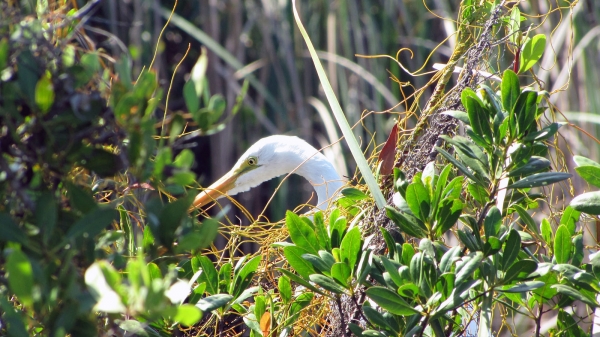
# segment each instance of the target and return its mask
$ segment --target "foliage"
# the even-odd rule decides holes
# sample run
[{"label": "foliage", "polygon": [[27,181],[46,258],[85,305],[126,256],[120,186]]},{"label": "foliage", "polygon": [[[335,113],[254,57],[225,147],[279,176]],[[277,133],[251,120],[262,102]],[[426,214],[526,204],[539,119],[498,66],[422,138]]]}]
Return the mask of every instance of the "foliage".
[{"label": "foliage", "polygon": [[[157,125],[156,112],[164,97],[153,71],[144,69],[132,83],[129,58],[122,58],[113,73],[102,52],[82,50],[71,42],[78,20],[76,11],[68,11],[65,21],[54,21],[41,9],[36,20],[14,11],[11,24],[3,23],[0,29],[0,147],[0,199],[0,245],[2,265],[0,283],[1,335],[95,336],[99,330],[128,332],[138,334],[169,332],[181,325],[190,326],[211,317],[210,312],[240,298],[253,272],[251,263],[234,272],[233,296],[202,282],[193,288],[194,280],[202,278],[194,261],[203,256],[196,253],[211,244],[218,232],[218,221],[209,219],[201,223],[187,214],[195,194],[186,192],[185,186],[194,183],[196,176],[190,169],[195,157],[189,149],[175,152],[185,127],[197,134],[206,134],[223,128],[220,118],[226,108],[223,98],[201,90],[206,81],[201,71],[196,70],[186,86],[186,97],[192,121],[186,120],[182,112],[169,114],[170,120]],[[206,56],[200,58],[198,67],[206,67]]]},{"label": "foliage", "polygon": [[[520,81],[542,58],[547,36],[521,34],[521,14],[515,5],[495,28],[504,28],[518,55],[512,69],[504,71],[501,84],[462,90],[463,109],[445,112],[464,123],[464,135],[442,136],[447,146],[436,148],[442,158],[409,179],[396,167],[392,187],[395,202],[384,210],[402,236],[377,226],[386,250],[375,249],[361,219],[374,201],[358,187],[345,189],[334,210],[305,217],[288,211],[283,227],[273,223],[268,229],[283,238],[265,243],[257,255],[238,254],[243,231],[229,233],[230,249],[216,258],[207,250],[220,230],[219,217],[199,221],[188,213],[194,194],[188,189],[197,179],[191,168],[195,158],[182,144],[193,137],[219,132],[240,107],[248,85],[244,84],[229,116],[224,95],[211,95],[207,78],[208,58],[203,50],[181,91],[187,113],[170,111],[153,67],[134,72],[126,56],[112,65],[104,52],[84,49],[73,43],[81,13],[67,11],[61,22],[40,6],[34,15],[0,26],[0,189],[0,261],[0,333],[17,336],[40,335],[233,335],[245,329],[252,337],[317,333],[328,327],[322,318],[338,311],[343,334],[362,336],[463,335],[472,325],[477,311],[480,335],[493,335],[492,312],[496,310],[507,316],[529,318],[539,336],[542,319],[557,311],[558,323],[550,334],[582,335],[581,318],[569,308],[578,305],[589,312],[598,306],[600,255],[584,256],[582,213],[600,214],[599,192],[584,193],[572,200],[569,207],[545,218],[536,213],[554,183],[564,184],[571,174],[558,172],[548,156],[562,123],[543,123],[548,93],[520,85]],[[576,157],[577,173],[591,185],[599,187],[600,164],[583,157]],[[461,16],[477,24],[497,5],[490,2],[478,9],[472,1],[463,1]],[[355,310],[352,321],[343,321],[347,310]],[[355,309],[343,307],[344,299],[351,299]]]}]

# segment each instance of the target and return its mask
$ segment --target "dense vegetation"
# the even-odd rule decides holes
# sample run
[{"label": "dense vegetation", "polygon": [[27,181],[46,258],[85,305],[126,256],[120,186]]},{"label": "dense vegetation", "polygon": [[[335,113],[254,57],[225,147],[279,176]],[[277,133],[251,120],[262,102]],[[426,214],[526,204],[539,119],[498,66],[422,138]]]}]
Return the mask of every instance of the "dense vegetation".
[{"label": "dense vegetation", "polygon": [[[193,164],[204,165],[207,159],[187,147],[199,138],[232,128],[228,122],[235,116],[248,119],[253,103],[246,98],[249,92],[278,107],[267,88],[253,75],[235,85],[235,95],[219,94],[210,73],[223,65],[208,55],[217,55],[238,71],[237,60],[179,16],[171,16],[173,25],[202,39],[212,50],[197,49],[185,84],[175,68],[162,67],[160,42],[153,46],[151,56],[131,46],[132,58],[94,46],[84,27],[98,2],[74,10],[68,2],[0,3],[0,209],[0,336],[222,335],[281,336],[292,335],[373,336],[554,335],[577,336],[590,335],[600,292],[600,258],[598,254],[592,215],[600,214],[600,192],[573,193],[561,135],[567,123],[557,122],[556,92],[549,92],[537,71],[546,56],[551,36],[537,31],[535,12],[529,4],[463,0],[457,9],[455,49],[446,60],[449,65],[436,74],[433,91],[415,89],[405,101],[406,117],[394,121],[401,132],[382,148],[382,136],[373,136],[380,159],[393,157],[394,166],[382,165],[374,155],[370,163],[380,186],[363,187],[360,171],[332,210],[307,217],[288,211],[282,223],[253,222],[241,227],[227,217],[228,206],[212,218],[203,211],[189,209],[199,187]],[[576,173],[589,184],[600,188],[600,163],[575,155]],[[378,210],[373,199],[373,187],[388,196],[388,205]],[[362,123],[364,127],[385,128],[385,116]],[[371,102],[390,100],[389,94],[378,87]],[[465,69],[454,83],[450,77],[459,62]],[[175,73],[169,85],[161,85],[165,70]],[[223,248],[212,244],[219,233],[227,240]],[[552,10],[562,15],[577,10],[566,6]],[[259,113],[254,116],[265,125],[274,125],[268,118]],[[310,122],[298,128],[304,136],[311,134]],[[155,15],[170,16],[156,1]],[[256,253],[244,249],[247,242],[259,246]],[[379,87],[385,82],[383,72],[375,72]],[[494,72],[496,79],[487,80],[482,70]],[[309,31],[307,37],[318,43],[321,37]],[[322,4],[311,3],[308,10],[316,12]],[[424,146],[432,138],[436,148]]]}]

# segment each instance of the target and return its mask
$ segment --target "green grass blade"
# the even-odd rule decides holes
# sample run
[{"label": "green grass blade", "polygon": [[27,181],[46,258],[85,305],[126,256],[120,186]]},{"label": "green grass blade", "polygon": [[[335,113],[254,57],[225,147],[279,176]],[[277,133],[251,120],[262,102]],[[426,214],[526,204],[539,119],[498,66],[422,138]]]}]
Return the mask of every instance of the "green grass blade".
[{"label": "green grass blade", "polygon": [[295,0],[292,1],[293,10],[296,23],[306,43],[317,72],[319,78],[334,115],[346,140],[359,169],[374,198],[376,204],[379,209],[385,208],[386,201],[369,166],[369,165],[359,145],[336,97],[315,49],[301,21],[295,5]]}]

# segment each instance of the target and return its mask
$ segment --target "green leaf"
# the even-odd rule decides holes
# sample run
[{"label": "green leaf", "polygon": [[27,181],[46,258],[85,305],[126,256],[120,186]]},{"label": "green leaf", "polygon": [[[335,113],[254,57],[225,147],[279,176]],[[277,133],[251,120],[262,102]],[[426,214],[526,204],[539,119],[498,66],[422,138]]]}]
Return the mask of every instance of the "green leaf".
[{"label": "green leaf", "polygon": [[[375,309],[369,306],[363,304],[362,309],[362,310],[364,314],[370,323],[380,328],[385,329],[389,326],[382,314]],[[365,336],[362,333],[361,336]]]},{"label": "green leaf", "polygon": [[33,295],[34,287],[34,279],[32,266],[29,260],[25,254],[19,250],[13,250],[8,256],[6,260],[6,270],[8,273],[8,284],[11,290],[17,297],[19,301],[27,307],[31,308],[34,301]]},{"label": "green leaf", "polygon": [[469,118],[471,127],[475,133],[482,136],[486,140],[487,144],[491,144],[493,142],[492,133],[488,116],[488,112],[485,110],[480,101],[472,96],[467,96],[465,102],[465,107],[467,111]]},{"label": "green leaf", "polygon": [[546,43],[546,36],[543,34],[538,34],[527,40],[522,48],[520,56],[520,64],[519,73],[525,72],[528,70],[539,61],[545,49]]},{"label": "green leaf", "polygon": [[86,214],[71,227],[66,233],[65,240],[70,240],[75,239],[84,234],[91,238],[92,238],[99,233],[111,223],[118,218],[118,212],[113,209],[98,208]]},{"label": "green leaf", "polygon": [[539,141],[543,141],[549,139],[555,135],[562,126],[567,123],[561,122],[556,123],[552,123],[538,131],[529,134],[522,140],[526,142]]},{"label": "green leaf", "polygon": [[352,200],[362,200],[368,198],[368,197],[365,193],[358,189],[354,188],[344,188],[341,192],[344,196]]},{"label": "green leaf", "polygon": [[551,287],[557,290],[561,294],[568,296],[575,300],[578,300],[587,304],[591,307],[594,308],[598,307],[598,303],[592,298],[586,296],[582,293],[576,289],[570,286],[562,284],[555,284],[551,286]]},{"label": "green leaf", "polygon": [[394,239],[388,231],[382,226],[379,227],[379,228],[381,232],[387,247],[388,251],[388,256],[393,259],[396,255],[395,243]]},{"label": "green leaf", "polygon": [[200,108],[200,100],[201,94],[197,94],[194,81],[190,79],[184,84],[183,91],[183,95],[186,106],[189,112],[193,113],[197,112]]},{"label": "green leaf", "polygon": [[521,45],[521,34],[520,30],[521,16],[518,6],[514,6],[511,10],[510,16],[508,19],[508,35],[511,42],[515,45]]},{"label": "green leaf", "polygon": [[591,166],[580,166],[575,168],[576,172],[588,183],[596,187],[600,187],[600,167],[589,165]]},{"label": "green leaf", "polygon": [[291,283],[289,278],[285,276],[280,276],[278,280],[278,285],[279,293],[282,299],[284,304],[288,304],[292,297],[292,290]]},{"label": "green leaf", "polygon": [[[208,58],[207,54],[206,49],[202,48],[202,51],[192,70],[190,74],[190,80],[193,84],[193,86],[195,93],[198,98],[202,97],[203,91],[204,90],[205,76],[208,64]],[[194,110],[190,110],[190,112],[194,112],[198,109]]]},{"label": "green leaf", "polygon": [[564,180],[568,179],[572,177],[572,175],[567,173],[553,172],[543,172],[545,173],[540,173],[529,176],[512,184],[507,187],[507,189],[525,188],[529,188],[541,186],[545,186]]},{"label": "green leaf", "polygon": [[468,139],[458,135],[451,138],[445,135],[439,136],[448,143],[453,145],[462,162],[482,177],[483,177],[489,180],[489,162],[487,156],[481,148]]},{"label": "green leaf", "polygon": [[463,111],[457,110],[450,110],[442,112],[442,114],[447,115],[459,120],[464,123],[468,125],[470,125],[470,121],[467,113]]},{"label": "green leaf", "polygon": [[176,310],[177,310],[175,315],[173,318],[174,321],[178,322],[183,325],[189,327],[194,325],[199,322],[202,317],[202,312],[196,306],[189,304],[183,304],[178,306]]},{"label": "green leaf", "polygon": [[584,256],[584,252],[583,235],[581,234],[577,234],[573,239],[574,254],[573,255],[572,262],[571,262],[573,265],[577,266],[581,265]]},{"label": "green leaf", "polygon": [[576,155],[572,157],[577,167],[582,166],[594,166],[600,168],[600,163],[597,162],[585,157],[577,155]]},{"label": "green leaf", "polygon": [[542,287],[546,284],[545,283],[541,281],[528,281],[530,282],[525,282],[520,284],[512,285],[508,285],[498,288],[497,289],[502,292],[511,293],[521,293],[528,292]]},{"label": "green leaf", "polygon": [[300,217],[291,211],[286,211],[286,225],[289,231],[290,237],[292,241],[299,247],[314,255],[317,255],[320,248],[314,229],[307,224],[302,221]]},{"label": "green leaf", "polygon": [[332,265],[331,270],[331,277],[337,281],[342,285],[345,287],[348,287],[348,281],[352,273],[350,267],[345,263],[339,262]]},{"label": "green leaf", "polygon": [[521,239],[519,234],[515,229],[511,229],[508,236],[503,253],[501,262],[501,266],[502,266],[501,270],[506,271],[512,264],[516,259],[518,255],[521,250]]},{"label": "green leaf", "polygon": [[226,305],[230,301],[235,297],[228,294],[214,294],[216,295],[209,296],[198,301],[196,305],[198,308],[204,312],[210,312],[214,310],[222,307]]},{"label": "green leaf", "polygon": [[342,286],[338,284],[331,278],[324,275],[318,274],[311,274],[309,277],[310,280],[324,289],[334,293],[335,294],[341,294],[345,292],[345,290]]},{"label": "green leaf", "polygon": [[201,225],[195,227],[192,232],[188,233],[181,238],[178,242],[177,251],[181,252],[186,251],[201,249],[208,247],[214,240],[218,234],[219,224],[218,220],[212,219],[205,219]]},{"label": "green leaf", "polygon": [[393,314],[403,316],[408,316],[419,313],[419,311],[413,308],[403,299],[399,295],[392,291],[383,287],[375,286],[367,289],[366,292],[367,296],[384,309]]},{"label": "green leaf", "polygon": [[524,278],[536,270],[538,265],[535,261],[526,259],[522,260],[516,262],[508,268],[505,274],[504,281],[503,283],[507,284],[515,279],[519,280]]},{"label": "green leaf", "polygon": [[206,283],[206,290],[209,294],[213,295],[219,293],[219,278],[218,273],[212,261],[206,256],[202,255],[192,258],[197,260],[202,271],[202,274],[198,278],[197,283]]},{"label": "green leaf", "polygon": [[460,265],[457,264],[456,273],[456,277],[455,284],[460,284],[467,280],[471,276],[475,270],[479,268],[484,257],[483,252],[478,251],[474,253],[472,253],[468,256],[463,257]]},{"label": "green leaf", "polygon": [[313,220],[314,219],[315,232],[319,246],[319,247],[323,248],[327,250],[331,250],[331,245],[323,217],[323,212],[319,211],[314,214]]},{"label": "green leaf", "polygon": [[525,228],[527,228],[538,237],[541,235],[538,227],[533,219],[525,209],[519,205],[515,205],[512,207],[516,210],[520,217],[521,221],[525,224]]},{"label": "green leaf", "polygon": [[53,84],[50,77],[51,76],[48,72],[40,78],[36,85],[35,90],[35,102],[38,107],[43,114],[45,114],[49,111],[53,104],[55,99],[55,94]]},{"label": "green leaf", "polygon": [[460,171],[470,179],[479,185],[484,186],[488,186],[485,184],[479,179],[465,166],[455,158],[449,153],[443,149],[439,147],[436,146],[435,149],[441,154],[449,161]]},{"label": "green leaf", "polygon": [[346,233],[346,234],[343,238],[340,246],[342,262],[346,263],[350,269],[351,273],[353,271],[361,249],[361,235],[360,231],[358,227],[354,227]]},{"label": "green leaf", "polygon": [[436,216],[437,221],[434,228],[438,237],[440,237],[447,231],[454,226],[460,217],[461,216],[464,205],[458,198],[450,199],[446,198],[441,201],[438,212]]},{"label": "green leaf", "polygon": [[319,257],[315,255],[311,254],[303,254],[302,257],[303,258],[309,262],[317,270],[321,272],[329,275],[330,274],[330,270],[332,265],[327,264],[326,262]]},{"label": "green leaf", "polygon": [[253,276],[256,272],[259,266],[261,261],[262,255],[257,255],[244,264],[239,270],[239,272],[234,271],[234,282],[232,295],[235,297],[239,296],[240,293],[246,289],[251,282]]},{"label": "green leaf", "polygon": [[573,246],[571,238],[571,234],[565,225],[560,225],[557,229],[554,242],[554,255],[557,263],[561,264],[564,263],[568,263],[571,257],[572,251]]},{"label": "green leaf", "polygon": [[428,219],[430,208],[430,197],[429,192],[423,184],[420,179],[416,179],[407,187],[405,199],[408,205],[412,212],[416,217],[422,221],[426,221]]},{"label": "green leaf", "polygon": [[399,212],[390,206],[386,206],[386,213],[389,218],[404,232],[411,236],[418,238],[424,238],[427,234],[427,230],[424,224],[420,220],[413,216]]},{"label": "green leaf", "polygon": [[70,204],[73,207],[78,211],[83,214],[90,212],[97,207],[97,205],[94,199],[91,195],[88,190],[85,190],[79,186],[75,185],[71,183],[66,183],[67,194],[69,198]]},{"label": "green leaf", "polygon": [[511,112],[521,92],[520,87],[518,76],[511,70],[507,69],[503,74],[501,86],[502,105],[507,112]]},{"label": "green leaf", "polygon": [[570,231],[571,235],[575,235],[576,229],[576,222],[578,222],[580,217],[581,212],[578,211],[574,209],[570,206],[567,206],[563,212],[559,224],[563,224],[567,226],[567,227]]},{"label": "green leaf", "polygon": [[528,131],[536,126],[535,122],[537,107],[537,92],[531,91],[523,91],[517,100],[514,107],[514,114],[517,119],[518,133],[518,138],[522,138],[526,136]]},{"label": "green leaf", "polygon": [[501,213],[496,206],[492,206],[488,212],[485,218],[484,223],[484,229],[486,238],[493,236],[498,236],[498,233],[502,224],[502,217]]},{"label": "green leaf", "polygon": [[395,284],[398,287],[404,284],[404,283],[409,280],[403,280],[398,270],[400,265],[398,263],[397,266],[394,262],[382,256],[380,257],[382,264],[392,280]]},{"label": "green leaf", "polygon": [[280,268],[276,269],[289,278],[290,278],[290,280],[295,282],[307,288],[308,289],[321,295],[325,295],[325,293],[320,290],[306,280],[294,274],[287,270]]},{"label": "green leaf", "polygon": [[446,273],[451,271],[452,265],[456,259],[460,256],[461,251],[461,247],[459,246],[454,246],[445,253],[444,254],[441,259],[439,267],[441,274]]},{"label": "green leaf", "polygon": [[553,238],[552,240],[553,234],[552,229],[550,223],[547,219],[544,218],[541,223],[540,228],[541,226],[541,234],[548,247],[553,247]]},{"label": "green leaf", "polygon": [[309,278],[309,275],[315,273],[315,271],[311,263],[302,257],[302,255],[308,253],[305,249],[295,246],[287,246],[289,247],[284,247],[283,251],[287,261],[294,270],[300,275],[305,278]]},{"label": "green leaf", "polygon": [[577,211],[593,215],[600,215],[600,191],[584,193],[576,197],[571,201],[570,206]]},{"label": "green leaf", "polygon": [[542,157],[532,156],[526,164],[509,172],[508,177],[513,177],[527,175],[538,172],[545,169],[549,168],[551,165],[550,161]]}]

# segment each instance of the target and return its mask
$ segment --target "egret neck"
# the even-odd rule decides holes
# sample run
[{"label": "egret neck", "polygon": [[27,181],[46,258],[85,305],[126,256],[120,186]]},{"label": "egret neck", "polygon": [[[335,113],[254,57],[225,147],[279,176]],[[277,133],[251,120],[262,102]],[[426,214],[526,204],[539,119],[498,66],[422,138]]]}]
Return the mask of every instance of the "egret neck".
[{"label": "egret neck", "polygon": [[263,138],[250,147],[238,160],[230,171],[202,192],[197,195],[193,204],[193,208],[197,208],[226,195],[234,195],[248,190],[264,182],[279,176],[290,173],[295,173],[307,179],[314,188],[317,195],[317,208],[323,210],[333,201],[344,183],[332,164],[323,154],[303,140],[297,137],[291,136],[276,135]]}]

